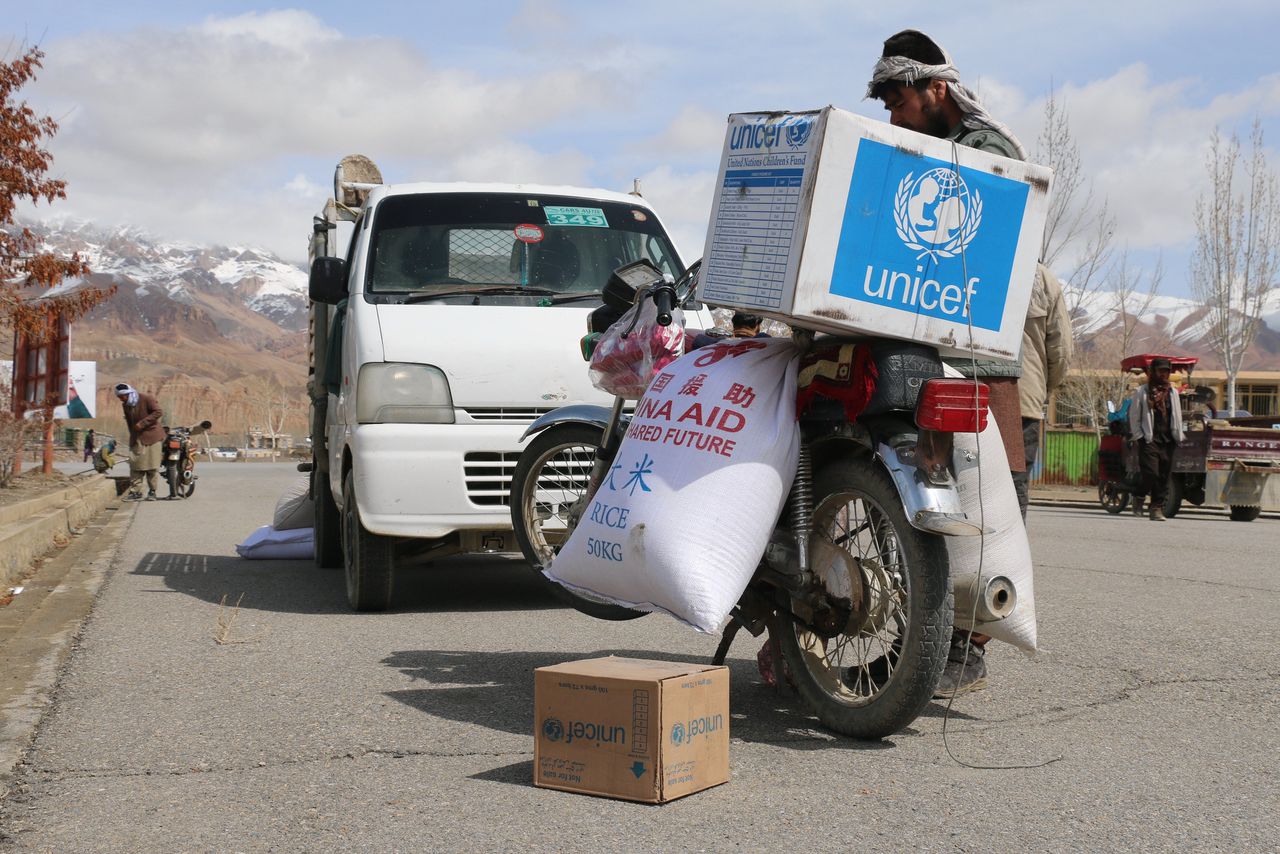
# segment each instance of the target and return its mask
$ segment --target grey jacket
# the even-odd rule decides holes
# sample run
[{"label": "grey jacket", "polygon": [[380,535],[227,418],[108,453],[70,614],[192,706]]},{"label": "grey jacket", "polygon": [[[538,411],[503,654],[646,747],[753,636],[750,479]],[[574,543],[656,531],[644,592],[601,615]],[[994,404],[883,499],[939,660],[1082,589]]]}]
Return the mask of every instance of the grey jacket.
[{"label": "grey jacket", "polygon": [[[1148,384],[1144,383],[1133,392],[1128,416],[1130,429],[1132,438],[1152,442],[1154,433],[1154,417],[1149,404],[1148,395]],[[1170,428],[1176,442],[1180,443],[1185,436],[1179,398],[1176,388],[1172,388],[1169,395],[1170,405]]]}]

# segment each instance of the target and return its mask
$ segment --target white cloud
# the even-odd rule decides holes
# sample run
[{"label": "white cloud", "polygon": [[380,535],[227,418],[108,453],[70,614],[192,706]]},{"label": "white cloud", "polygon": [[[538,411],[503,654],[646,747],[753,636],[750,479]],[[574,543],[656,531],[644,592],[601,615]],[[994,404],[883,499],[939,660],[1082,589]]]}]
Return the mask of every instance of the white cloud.
[{"label": "white cloud", "polygon": [[725,139],[727,115],[719,112],[715,112],[696,105],[685,104],[663,131],[651,139],[642,141],[641,145],[655,154],[680,155],[691,153],[707,155],[718,160],[719,153]]},{"label": "white cloud", "polygon": [[525,144],[500,139],[483,142],[471,150],[451,158],[439,174],[423,174],[416,177],[421,180],[456,180],[461,181],[560,184],[580,185],[586,182],[592,159],[579,152],[572,151],[544,152]]},{"label": "white cloud", "polygon": [[[549,153],[516,141],[519,135],[539,132],[572,115],[589,112],[609,103],[610,83],[567,66],[545,67],[504,78],[490,78],[472,70],[438,67],[409,44],[393,38],[347,38],[304,11],[284,11],[208,20],[180,31],[151,29],[80,36],[46,45],[45,69],[26,95],[61,121],[61,130],[48,146],[55,156],[55,173],[70,185],[64,213],[106,223],[136,223],[165,234],[225,243],[224,233],[244,231],[246,221],[265,233],[279,229],[279,220],[266,221],[267,209],[304,225],[324,197],[323,189],[307,200],[301,197],[319,187],[331,166],[316,176],[271,177],[283,161],[302,159],[330,163],[355,150],[379,160],[445,163],[432,177],[509,180],[583,181],[587,159],[573,152]],[[261,239],[269,248],[297,259],[301,244]],[[268,188],[284,186],[278,200]]]},{"label": "white cloud", "polygon": [[667,166],[660,166],[640,176],[641,193],[655,209],[687,264],[703,255],[709,217],[714,194],[716,173],[713,169],[691,172],[678,172]]}]

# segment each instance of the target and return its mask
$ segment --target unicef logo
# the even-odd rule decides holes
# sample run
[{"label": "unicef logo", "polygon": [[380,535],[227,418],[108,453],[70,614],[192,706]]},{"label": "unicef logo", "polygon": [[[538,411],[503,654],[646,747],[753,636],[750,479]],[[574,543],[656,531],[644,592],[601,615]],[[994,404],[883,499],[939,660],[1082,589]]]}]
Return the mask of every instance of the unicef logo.
[{"label": "unicef logo", "polygon": [[682,723],[675,723],[672,728],[671,733],[671,743],[678,746],[684,742],[686,737],[685,728]]},{"label": "unicef logo", "polygon": [[956,170],[943,167],[930,170],[913,180],[914,173],[909,173],[899,183],[894,202],[894,217],[897,234],[907,248],[919,251],[918,259],[928,254],[935,263],[938,258],[951,258],[963,251],[976,235],[982,216],[982,199],[976,189],[971,190]]},{"label": "unicef logo", "polygon": [[564,736],[565,732],[563,724],[559,719],[553,718],[548,718],[543,721],[542,728],[542,733],[547,740],[554,742],[560,741]]},{"label": "unicef logo", "polygon": [[805,118],[786,126],[785,136],[785,140],[788,145],[794,148],[798,148],[804,146],[808,140],[813,126],[813,120]]}]

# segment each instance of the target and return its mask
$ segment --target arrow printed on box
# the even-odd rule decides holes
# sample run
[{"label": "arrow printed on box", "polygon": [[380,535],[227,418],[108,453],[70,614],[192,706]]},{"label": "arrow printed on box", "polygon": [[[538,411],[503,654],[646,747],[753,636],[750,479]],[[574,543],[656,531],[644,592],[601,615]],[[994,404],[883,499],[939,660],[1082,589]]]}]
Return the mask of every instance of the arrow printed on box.
[{"label": "arrow printed on box", "polygon": [[637,779],[640,779],[646,771],[646,765],[641,761],[635,761],[630,769]]}]

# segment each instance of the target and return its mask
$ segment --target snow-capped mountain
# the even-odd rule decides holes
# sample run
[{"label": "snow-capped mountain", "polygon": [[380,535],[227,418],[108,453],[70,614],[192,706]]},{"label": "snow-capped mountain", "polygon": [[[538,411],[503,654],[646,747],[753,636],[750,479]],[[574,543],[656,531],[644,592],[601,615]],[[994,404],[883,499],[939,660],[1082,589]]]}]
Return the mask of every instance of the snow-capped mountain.
[{"label": "snow-capped mountain", "polygon": [[[1125,304],[1125,312],[1137,321],[1137,330],[1131,350],[1171,352],[1199,357],[1203,368],[1220,369],[1222,364],[1214,352],[1208,315],[1204,307],[1193,299],[1158,295],[1149,299],[1140,295],[1130,295]],[[1065,297],[1073,312],[1075,329],[1086,337],[1104,338],[1115,333],[1122,323],[1120,303],[1115,294],[1108,292],[1081,293],[1065,285]],[[1280,370],[1280,289],[1268,295],[1262,314],[1263,324],[1244,361],[1245,370]]]},{"label": "snow-capped mountain", "polygon": [[238,246],[205,246],[188,243],[159,241],[136,229],[104,230],[86,223],[67,223],[57,227],[35,227],[47,250],[66,255],[76,251],[96,276],[111,276],[117,285],[127,284],[142,298],[157,292],[178,303],[196,304],[195,291],[209,291],[234,294],[249,310],[267,317],[285,330],[305,329],[307,275],[304,270],[261,249]]}]

